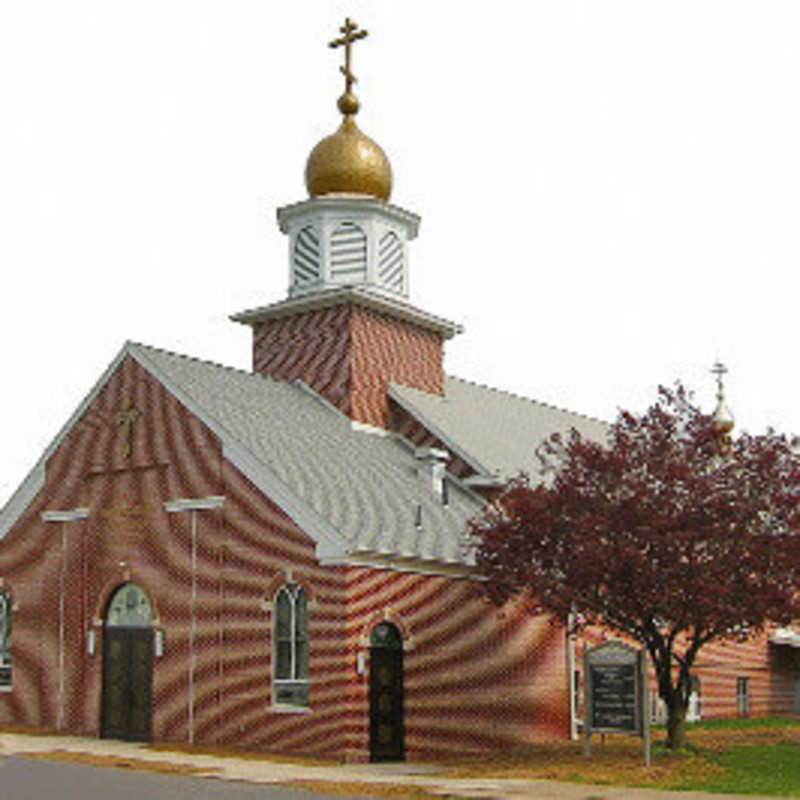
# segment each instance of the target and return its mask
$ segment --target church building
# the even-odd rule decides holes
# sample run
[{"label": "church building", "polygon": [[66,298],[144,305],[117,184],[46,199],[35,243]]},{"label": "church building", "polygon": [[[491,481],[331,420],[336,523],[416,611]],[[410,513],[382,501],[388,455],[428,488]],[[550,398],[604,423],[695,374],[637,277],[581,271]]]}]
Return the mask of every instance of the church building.
[{"label": "church building", "polygon": [[231,317],[253,330],[251,373],[134,343],[127,342],[0,513],[0,723],[138,741],[177,742],[331,756],[354,761],[420,759],[496,751],[570,735],[575,706],[576,646],[559,623],[529,614],[520,603],[497,608],[485,601],[464,537],[467,521],[518,472],[536,473],[535,446],[553,432],[574,429],[598,441],[605,436],[605,423],[450,376],[443,369],[444,343],[462,332],[460,325],[410,303],[409,256],[421,221],[414,212],[389,203],[393,176],[387,155],[355,125],[359,104],[352,91],[351,46],[367,34],[348,19],[333,45],[345,47],[345,91],[338,101],[342,125],[312,150],[304,172],[309,197],[278,209],[278,224],[288,243],[289,285],[286,298]]}]

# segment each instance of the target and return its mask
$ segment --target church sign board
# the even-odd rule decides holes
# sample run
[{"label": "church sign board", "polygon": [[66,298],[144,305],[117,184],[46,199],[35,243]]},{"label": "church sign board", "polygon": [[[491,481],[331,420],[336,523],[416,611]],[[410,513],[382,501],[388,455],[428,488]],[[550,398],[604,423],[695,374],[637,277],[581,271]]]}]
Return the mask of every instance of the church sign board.
[{"label": "church sign board", "polygon": [[611,641],[586,651],[584,656],[585,714],[585,752],[588,757],[591,751],[590,740],[592,733],[624,733],[643,737],[645,746],[645,759],[648,767],[650,760],[649,720],[647,716],[647,693],[645,653],[619,641]]}]

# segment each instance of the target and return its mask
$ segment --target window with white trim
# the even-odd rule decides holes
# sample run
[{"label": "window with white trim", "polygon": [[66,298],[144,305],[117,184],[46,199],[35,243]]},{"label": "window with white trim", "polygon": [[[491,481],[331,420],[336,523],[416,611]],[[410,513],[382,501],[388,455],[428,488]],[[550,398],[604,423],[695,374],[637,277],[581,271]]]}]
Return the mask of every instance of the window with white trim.
[{"label": "window with white trim", "polygon": [[275,598],[274,609],[273,697],[273,703],[277,705],[308,706],[308,652],[308,603],[306,591],[296,584],[287,584],[278,591]]},{"label": "window with white trim", "polygon": [[0,590],[0,687],[11,686],[12,678],[11,646],[12,642],[12,602],[10,594],[4,590]]},{"label": "window with white trim", "polygon": [[749,693],[749,679],[746,677],[737,677],[737,711],[739,716],[748,716],[750,708]]}]

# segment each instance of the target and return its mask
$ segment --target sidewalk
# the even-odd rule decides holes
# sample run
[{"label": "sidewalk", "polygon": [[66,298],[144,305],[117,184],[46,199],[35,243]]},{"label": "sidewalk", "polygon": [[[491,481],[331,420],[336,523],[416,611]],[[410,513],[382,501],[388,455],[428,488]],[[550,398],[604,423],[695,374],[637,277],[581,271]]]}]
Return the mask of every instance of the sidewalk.
[{"label": "sidewalk", "polygon": [[441,768],[431,764],[382,764],[313,766],[284,762],[149,749],[146,745],[93,738],[30,735],[0,732],[0,757],[63,752],[152,763],[155,770],[159,761],[199,770],[192,776],[241,781],[259,784],[291,784],[298,781],[307,782],[378,784],[424,788],[436,794],[463,797],[497,798],[501,800],[605,800],[644,800],[658,798],[676,800],[743,800],[744,795],[726,795],[697,792],[673,792],[645,789],[601,786],[540,780],[504,779],[460,779],[443,777],[437,774]]}]

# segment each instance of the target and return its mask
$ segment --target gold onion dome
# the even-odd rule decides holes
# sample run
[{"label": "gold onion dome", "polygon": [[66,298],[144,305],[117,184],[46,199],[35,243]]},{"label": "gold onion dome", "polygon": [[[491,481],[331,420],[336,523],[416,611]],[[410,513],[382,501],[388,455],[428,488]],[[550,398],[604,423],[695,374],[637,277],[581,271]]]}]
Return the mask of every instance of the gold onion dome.
[{"label": "gold onion dome", "polygon": [[717,392],[717,405],[713,413],[712,417],[714,428],[719,435],[727,435],[734,429],[735,421],[726,403],[725,398],[723,380],[723,376],[729,371],[722,363],[716,362],[711,372],[716,375],[717,383],[718,387]]},{"label": "gold onion dome", "polygon": [[390,198],[392,183],[392,173],[389,160],[379,145],[361,132],[355,122],[354,117],[359,109],[359,101],[351,91],[352,85],[356,80],[350,68],[352,43],[367,36],[367,31],[358,29],[358,25],[348,18],[340,30],[343,36],[329,43],[329,47],[345,46],[345,65],[340,69],[345,78],[345,91],[339,99],[337,105],[344,118],[340,127],[335,133],[323,139],[314,147],[306,163],[305,177],[306,187],[311,197],[335,193],[368,195],[386,201]]},{"label": "gold onion dome", "polygon": [[389,160],[379,145],[360,131],[351,114],[347,114],[338,130],[333,134],[321,140],[313,149],[306,164],[305,179],[307,189],[311,197],[334,193],[350,193],[374,196],[386,202],[390,197],[392,185],[392,174]]},{"label": "gold onion dome", "polygon": [[714,413],[713,418],[714,427],[717,432],[721,434],[729,434],[732,430],[735,424],[735,422],[728,408],[723,405],[721,407],[719,404]]}]

